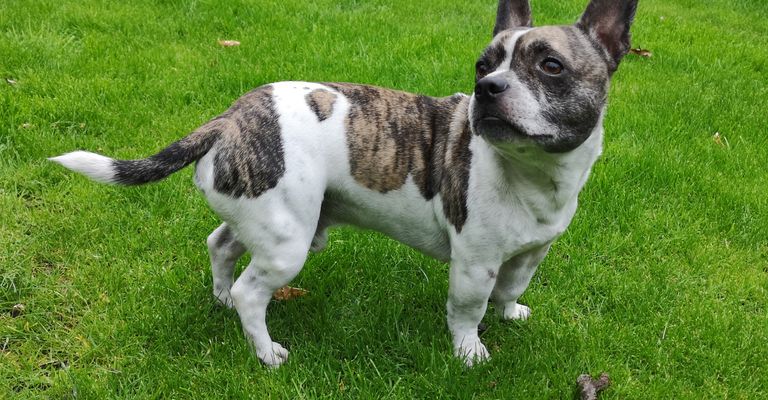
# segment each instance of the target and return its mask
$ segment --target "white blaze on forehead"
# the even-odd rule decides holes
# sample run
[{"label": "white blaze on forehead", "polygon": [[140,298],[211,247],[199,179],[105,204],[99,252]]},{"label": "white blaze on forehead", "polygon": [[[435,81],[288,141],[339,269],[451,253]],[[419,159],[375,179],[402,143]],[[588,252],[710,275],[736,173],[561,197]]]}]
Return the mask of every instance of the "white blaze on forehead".
[{"label": "white blaze on forehead", "polygon": [[516,44],[521,37],[526,33],[530,31],[532,28],[527,29],[519,30],[514,32],[511,36],[501,35],[496,39],[500,41],[504,41],[505,57],[501,64],[497,68],[493,73],[489,74],[490,75],[498,73],[502,73],[510,69],[510,67]]}]

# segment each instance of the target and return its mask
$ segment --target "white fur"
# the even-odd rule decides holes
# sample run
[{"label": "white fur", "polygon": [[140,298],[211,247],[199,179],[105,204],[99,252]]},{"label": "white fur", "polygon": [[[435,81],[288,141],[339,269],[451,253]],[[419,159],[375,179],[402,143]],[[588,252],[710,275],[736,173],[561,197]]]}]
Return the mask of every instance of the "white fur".
[{"label": "white fur", "polygon": [[93,153],[84,151],[75,151],[56,157],[49,158],[49,160],[58,163],[71,170],[81,173],[98,182],[110,184],[115,183],[114,179],[115,177],[114,160],[108,157]]},{"label": "white fur", "polygon": [[[553,241],[562,234],[569,224],[576,210],[578,193],[585,182],[591,167],[601,152],[602,131],[599,127],[584,144],[572,152],[563,154],[549,154],[537,148],[513,147],[507,152],[491,145],[480,137],[474,137],[470,147],[473,153],[468,202],[468,218],[460,235],[451,228],[451,273],[449,285],[448,321],[457,355],[466,357],[468,365],[488,357],[487,351],[476,344],[477,327],[484,314],[488,297],[492,298],[504,319],[526,319],[530,314],[530,309],[515,302],[528,285],[533,274]],[[552,181],[561,182],[556,192],[551,184]]]}]

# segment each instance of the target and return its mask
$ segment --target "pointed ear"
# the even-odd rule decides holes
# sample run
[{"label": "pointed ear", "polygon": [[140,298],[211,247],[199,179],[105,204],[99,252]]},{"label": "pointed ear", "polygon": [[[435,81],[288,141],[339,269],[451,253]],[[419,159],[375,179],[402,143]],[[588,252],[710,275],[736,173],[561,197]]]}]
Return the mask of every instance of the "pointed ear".
[{"label": "pointed ear", "polygon": [[494,38],[499,32],[504,30],[519,27],[532,27],[531,9],[528,0],[499,0],[496,21],[493,33]]},{"label": "pointed ear", "polygon": [[615,71],[621,59],[630,49],[630,27],[635,15],[638,0],[592,0],[576,26],[585,32],[605,49],[612,63],[611,70]]}]

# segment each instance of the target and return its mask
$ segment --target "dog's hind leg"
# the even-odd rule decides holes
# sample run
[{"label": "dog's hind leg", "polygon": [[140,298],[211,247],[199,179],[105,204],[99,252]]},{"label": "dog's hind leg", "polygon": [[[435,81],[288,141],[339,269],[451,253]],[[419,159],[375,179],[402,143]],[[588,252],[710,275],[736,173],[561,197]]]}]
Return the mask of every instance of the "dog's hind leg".
[{"label": "dog's hind leg", "polygon": [[234,306],[230,293],[233,282],[234,269],[237,261],[244,253],[246,249],[235,237],[231,228],[224,222],[208,236],[207,242],[210,258],[213,283],[213,294],[221,304],[229,308]]},{"label": "dog's hind leg", "polygon": [[231,290],[232,299],[240,317],[244,331],[252,343],[259,359],[267,365],[274,367],[281,365],[287,358],[289,352],[278,343],[272,341],[268,331],[265,319],[268,305],[275,291],[289,283],[303,267],[315,229],[315,225],[307,227],[283,215],[279,224],[252,226],[247,229],[255,236],[260,236],[258,241],[244,240],[252,256],[251,262],[235,282]]},{"label": "dog's hind leg", "polygon": [[[241,320],[244,332],[252,344],[258,358],[268,366],[278,366],[287,360],[288,352],[284,347],[272,340],[266,325],[267,308],[275,291],[289,283],[300,271],[308,255],[309,249],[317,228],[323,196],[322,180],[315,176],[308,178],[306,171],[301,178],[287,179],[284,183],[255,199],[214,199],[217,207],[228,211],[227,222],[234,232],[237,239],[251,255],[251,262],[235,281],[230,291],[232,300]],[[314,187],[305,182],[315,182]]]},{"label": "dog's hind leg", "polygon": [[504,320],[525,320],[530,316],[531,312],[529,307],[516,303],[519,298],[527,288],[538,266],[548,252],[550,245],[547,245],[519,255],[504,263],[500,269],[491,298],[497,312]]}]

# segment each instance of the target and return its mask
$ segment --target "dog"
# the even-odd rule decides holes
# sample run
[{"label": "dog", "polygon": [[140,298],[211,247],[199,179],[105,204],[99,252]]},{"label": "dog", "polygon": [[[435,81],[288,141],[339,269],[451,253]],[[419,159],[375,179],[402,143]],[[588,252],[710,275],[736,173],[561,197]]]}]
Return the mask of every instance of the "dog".
[{"label": "dog", "polygon": [[[256,88],[237,100],[226,112],[151,157],[137,160],[118,160],[80,150],[50,159],[105,184],[137,185],[158,181],[196,161],[194,182],[223,223],[208,236],[214,295],[223,305],[237,309],[245,333],[261,362],[277,367],[287,360],[288,351],[269,337],[265,317],[274,290],[288,284],[300,271],[310,251],[321,251],[326,245],[328,227],[344,223],[377,230],[450,265],[447,319],[455,355],[471,366],[490,357],[477,332],[490,300],[503,319],[527,319],[532,310],[517,302],[553,242],[564,232],[576,212],[578,195],[602,150],[603,123],[610,80],[630,45],[630,30],[638,0],[592,0],[575,25],[534,27],[528,0],[500,0],[491,43],[477,60],[474,93],[435,98],[371,86],[343,83],[279,82]],[[247,250],[253,258],[236,281],[233,276],[235,263]]]}]

